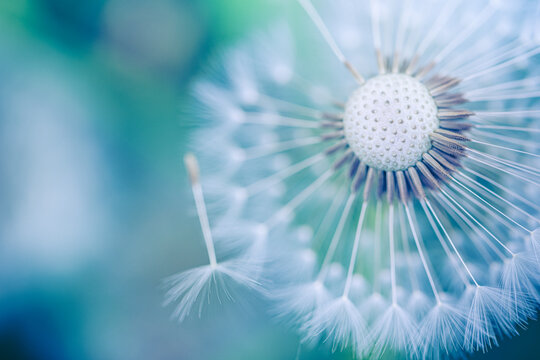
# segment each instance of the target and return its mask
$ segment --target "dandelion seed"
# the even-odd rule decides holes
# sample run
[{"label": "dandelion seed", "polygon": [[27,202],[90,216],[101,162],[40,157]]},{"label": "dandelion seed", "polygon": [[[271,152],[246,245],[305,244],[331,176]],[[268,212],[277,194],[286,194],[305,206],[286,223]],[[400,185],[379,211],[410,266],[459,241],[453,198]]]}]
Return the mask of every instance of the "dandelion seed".
[{"label": "dandelion seed", "polygon": [[[288,319],[306,341],[329,342],[334,350],[350,348],[359,356],[396,352],[411,358],[461,357],[464,352],[487,351],[504,337],[516,335],[537,312],[539,304],[540,237],[538,115],[540,84],[537,77],[540,52],[536,18],[527,14],[530,3],[509,4],[498,1],[370,1],[367,8],[349,0],[323,1],[298,0],[321,40],[321,54],[315,59],[294,53],[293,33],[280,24],[269,36],[257,36],[228,55],[226,77],[220,82],[203,81],[195,96],[205,106],[215,129],[207,131],[195,144],[220,163],[207,162],[215,187],[226,193],[230,188],[243,189],[242,203],[238,202],[234,216],[224,215],[224,222],[248,223],[265,228],[265,246],[258,248],[272,259],[260,275],[272,278],[271,296],[278,316]],[[308,224],[314,234],[305,240],[295,235],[294,229]],[[183,286],[179,295],[193,296]],[[250,250],[255,242],[246,241],[243,246]],[[248,45],[252,42],[265,44],[264,48]]]},{"label": "dandelion seed", "polygon": [[241,258],[218,262],[208,218],[203,194],[199,176],[199,168],[196,158],[191,154],[187,154],[184,159],[187,170],[189,174],[198,215],[204,238],[209,260],[209,264],[182,272],[165,279],[165,285],[170,288],[166,293],[164,305],[179,301],[173,314],[179,321],[183,321],[197,303],[199,304],[199,317],[206,299],[209,301],[211,296],[219,298],[220,293],[229,298],[231,297],[229,289],[234,283],[254,289],[260,288],[260,284],[252,277],[257,266],[253,258],[243,259]]},{"label": "dandelion seed", "polygon": [[449,357],[461,351],[464,337],[464,331],[466,324],[466,315],[456,308],[443,303],[439,303],[431,309],[419,325],[417,342],[418,346],[418,352],[424,358],[428,359],[445,357]]}]

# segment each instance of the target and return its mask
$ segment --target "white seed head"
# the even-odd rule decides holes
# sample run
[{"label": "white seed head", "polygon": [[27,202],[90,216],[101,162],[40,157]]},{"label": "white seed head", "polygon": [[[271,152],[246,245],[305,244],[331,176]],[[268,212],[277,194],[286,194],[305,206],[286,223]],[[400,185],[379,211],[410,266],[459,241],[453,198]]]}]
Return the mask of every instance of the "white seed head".
[{"label": "white seed head", "polygon": [[419,81],[407,75],[401,74],[387,74],[373,77],[352,93],[346,104],[344,118],[344,129],[346,138],[351,148],[361,161],[374,168],[383,170],[392,171],[402,170],[414,165],[431,146],[430,136],[439,126],[439,121],[437,117],[437,107],[427,88]]}]

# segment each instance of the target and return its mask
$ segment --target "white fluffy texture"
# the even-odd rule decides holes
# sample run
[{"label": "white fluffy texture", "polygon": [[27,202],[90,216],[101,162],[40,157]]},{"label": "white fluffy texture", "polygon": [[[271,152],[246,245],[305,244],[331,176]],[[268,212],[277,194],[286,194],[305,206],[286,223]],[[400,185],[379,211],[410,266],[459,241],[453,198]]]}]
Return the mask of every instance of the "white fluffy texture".
[{"label": "white fluffy texture", "polygon": [[516,307],[513,299],[509,294],[498,288],[479,286],[474,290],[474,295],[469,310],[465,332],[464,348],[469,351],[484,351],[490,348],[494,345],[498,345],[498,336],[506,336],[517,335],[516,323],[521,318],[521,314],[517,314],[513,311]]},{"label": "white fluffy texture", "polygon": [[[525,254],[518,254],[507,260],[506,261],[503,268],[502,277],[502,286],[507,292],[511,296],[514,307],[510,309],[512,313],[512,317],[517,317],[521,322],[525,322],[529,318],[535,318],[536,308],[540,302],[540,295],[537,290],[538,276],[539,278],[538,268],[535,259],[530,257]],[[520,316],[526,317],[519,319]]]},{"label": "white fluffy texture", "polygon": [[238,259],[219,263],[215,266],[209,265],[202,266],[188,270],[165,279],[165,284],[169,289],[165,296],[164,306],[178,301],[173,316],[180,321],[184,320],[191,312],[194,306],[198,305],[198,314],[201,316],[203,305],[211,300],[216,298],[221,301],[220,294],[226,298],[230,299],[231,295],[230,291],[233,285],[239,285],[254,289],[260,289],[261,287],[258,281],[249,275],[256,273],[257,266],[255,264]]},{"label": "white fluffy texture", "polygon": [[360,160],[377,169],[386,170],[402,170],[414,165],[431,146],[430,135],[438,128],[437,107],[426,87],[419,81],[407,75],[399,74],[385,74],[370,79],[353,93],[346,104],[344,116],[344,132],[349,145]]},{"label": "white fluffy texture", "polygon": [[275,291],[271,294],[271,298],[277,301],[277,305],[274,312],[280,317],[295,324],[301,323],[302,324],[311,319],[314,312],[328,303],[332,296],[322,283],[318,281],[311,282],[289,287]]},{"label": "white fluffy texture", "polygon": [[253,245],[267,241],[268,231],[264,224],[249,222],[238,222],[233,225],[229,222],[221,222],[216,224],[213,229],[213,237],[216,248],[220,254],[237,255],[243,253]]},{"label": "white fluffy texture", "polygon": [[366,335],[366,324],[361,314],[355,305],[346,297],[341,297],[334,300],[324,307],[316,310],[312,318],[308,321],[303,329],[306,333],[306,340],[323,335],[326,339],[332,343],[333,350],[342,349],[349,346],[358,351],[363,349]]},{"label": "white fluffy texture", "polygon": [[376,358],[380,358],[382,353],[388,348],[391,350],[416,352],[415,342],[417,339],[417,325],[408,312],[396,304],[392,304],[376,322],[370,335],[370,341],[373,345],[369,351],[370,356]]},{"label": "white fluffy texture", "polygon": [[[439,126],[436,119],[425,129],[411,126],[420,124],[423,84],[412,97],[404,93],[419,81],[433,87],[432,75],[459,77],[462,82],[452,91],[470,100],[456,108],[474,110],[478,115],[470,119],[473,124],[538,128],[537,117],[517,114],[485,114],[481,112],[534,110],[540,82],[523,78],[540,76],[538,57],[517,57],[534,48],[534,44],[509,43],[521,35],[520,26],[532,2],[500,2],[494,7],[503,7],[492,14],[487,1],[466,2],[413,0],[373,2],[381,7],[381,51],[391,67],[395,44],[403,41],[399,59],[405,63],[418,54],[418,71],[440,55],[428,76],[411,78],[396,74],[374,77],[377,71],[369,8],[354,0],[322,0],[313,2],[347,59],[369,82],[360,88],[346,68],[338,61],[307,16],[294,22],[292,32],[282,22],[267,36],[259,34],[226,55],[227,59],[210,80],[201,81],[196,93],[199,102],[198,117],[214,127],[200,132],[194,144],[205,176],[202,181],[217,203],[224,216],[211,223],[228,228],[238,226],[228,237],[217,236],[218,252],[224,242],[257,258],[268,258],[264,269],[250,273],[271,278],[278,315],[292,321],[304,336],[317,341],[326,337],[335,347],[372,348],[377,337],[384,345],[399,337],[387,324],[402,323],[402,316],[386,313],[390,302],[388,228],[388,206],[383,202],[380,232],[375,230],[375,201],[369,204],[349,298],[328,301],[342,293],[361,200],[354,203],[321,288],[314,280],[326,255],[344,205],[337,196],[350,188],[350,179],[339,172],[303,201],[296,204],[283,222],[273,222],[265,241],[257,241],[250,225],[242,236],[243,224],[263,224],[331,167],[342,151],[300,169],[295,166],[321,153],[337,141],[302,143],[329,131],[342,131],[338,123],[333,129],[319,127],[328,112],[337,117],[354,90],[361,92],[376,81],[388,80],[391,91],[393,79],[405,79],[397,86],[399,102],[415,114],[402,124],[408,135],[405,142],[416,146],[402,149],[386,169],[398,169],[413,164],[426,149],[416,143]],[[458,256],[447,257],[421,209],[411,200],[415,226],[442,302],[434,307],[435,299],[408,225],[395,211],[396,299],[413,323],[419,324],[420,335],[413,345],[416,349],[398,351],[400,356],[431,358],[462,356],[465,350],[484,350],[500,336],[514,334],[537,309],[538,263],[533,250],[540,250],[540,229],[531,235],[486,206],[481,209],[456,190],[447,190],[493,237],[463,212],[458,213],[430,191],[428,196],[461,256],[482,288],[465,285],[455,266],[469,279]],[[537,165],[532,156],[470,141],[468,148],[515,162],[498,161],[478,155],[483,162],[463,158],[463,172],[495,193],[468,187],[506,215],[530,230],[538,228],[538,188],[530,183]],[[538,152],[536,132],[480,128],[466,133],[477,140],[525,151]],[[381,94],[381,83],[370,93],[353,99],[359,106],[376,104],[397,112],[397,105],[384,103],[393,93]],[[516,253],[527,249],[534,261],[505,263],[501,259],[512,255],[496,243],[494,236]],[[393,147],[383,146],[384,154],[371,153],[374,167],[384,170],[385,158],[392,157]],[[361,139],[354,126],[364,127],[357,112],[350,114],[354,127],[345,130]],[[396,37],[402,13],[409,27],[401,40]],[[386,115],[377,122],[376,133],[383,133],[381,122],[400,118]],[[293,230],[304,224],[310,225],[315,234]],[[530,213],[530,217],[510,206],[495,194]],[[432,41],[421,48],[420,43],[431,33]],[[253,195],[248,191],[259,182],[259,192]],[[375,261],[373,243],[381,244]],[[370,142],[362,140],[357,147],[367,146]],[[410,134],[424,129],[416,139]],[[297,10],[297,2],[286,2]],[[359,340],[359,332],[368,337]]]},{"label": "white fluffy texture", "polygon": [[459,310],[445,303],[439,303],[430,310],[420,325],[418,333],[418,340],[420,352],[424,359],[437,359],[441,357],[445,358],[450,356],[462,347],[466,318],[465,314]]},{"label": "white fluffy texture", "polygon": [[284,23],[282,23],[277,25],[267,36],[262,36],[258,44],[260,48],[260,61],[263,62],[268,69],[268,75],[270,76],[270,80],[281,85],[287,84],[294,77],[294,55],[292,39],[289,27]]}]

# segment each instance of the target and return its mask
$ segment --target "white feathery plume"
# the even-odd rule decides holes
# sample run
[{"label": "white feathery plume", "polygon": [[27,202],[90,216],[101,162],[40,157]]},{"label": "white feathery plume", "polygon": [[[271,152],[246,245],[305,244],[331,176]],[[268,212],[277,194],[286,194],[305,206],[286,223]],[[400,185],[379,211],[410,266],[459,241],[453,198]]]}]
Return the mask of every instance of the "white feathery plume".
[{"label": "white feathery plume", "polygon": [[276,300],[277,304],[274,310],[278,317],[295,324],[303,324],[311,320],[312,315],[317,309],[322,308],[331,300],[331,295],[326,287],[321,281],[315,280],[315,281],[299,284],[293,284],[283,289],[279,289],[271,292],[270,298]]},{"label": "white feathery plume", "polygon": [[390,203],[388,220],[389,232],[389,243],[391,276],[391,286],[392,302],[390,306],[378,320],[374,324],[370,336],[370,345],[369,350],[370,355],[379,358],[388,346],[392,350],[403,351],[408,350],[414,353],[416,349],[414,342],[416,339],[416,324],[410,313],[406,311],[398,304],[397,299],[395,256],[394,221],[394,206]]},{"label": "white feathery plume", "polygon": [[251,275],[260,272],[259,266],[250,258],[239,258],[221,262],[217,261],[215,249],[199,177],[199,169],[197,161],[194,155],[188,153],[184,158],[185,165],[189,175],[198,215],[204,238],[209,260],[209,264],[185,271],[165,279],[164,284],[170,288],[165,295],[164,305],[178,301],[173,316],[182,321],[188,316],[195,304],[199,303],[199,317],[206,299],[209,303],[211,295],[219,298],[221,293],[231,299],[230,288],[235,284],[254,289],[260,289],[260,284]]},{"label": "white feathery plume", "polygon": [[244,49],[241,48],[232,50],[227,58],[226,70],[230,74],[231,84],[236,96],[242,104],[250,105],[256,103],[260,96],[258,86],[252,73],[253,67],[251,63],[254,60],[249,57],[247,52]]},{"label": "white feathery plume", "polygon": [[364,340],[366,336],[366,325],[362,315],[356,306],[349,298],[349,294],[353,277],[353,272],[356,263],[363,225],[368,202],[363,203],[356,230],[355,237],[345,284],[342,296],[330,302],[322,308],[317,308],[312,318],[302,327],[306,334],[306,341],[319,336],[323,333],[326,334],[326,339],[331,340],[333,350],[342,349],[350,345],[360,353],[364,347]]},{"label": "white feathery plume", "polygon": [[260,284],[248,275],[252,273],[255,268],[255,265],[240,259],[236,259],[209,265],[201,266],[169,277],[164,280],[164,284],[171,289],[166,292],[164,304],[165,306],[178,301],[172,316],[182,322],[190,313],[195,305],[198,304],[198,315],[201,316],[203,307],[206,302],[210,302],[210,297],[216,297],[221,302],[221,295],[226,298],[222,300],[232,300],[231,290],[234,290],[234,284],[240,285],[256,290],[260,290]]},{"label": "white feathery plume", "polygon": [[[206,216],[199,215],[211,264],[173,277],[167,301],[181,300],[176,315],[182,318],[213,293],[229,295],[229,288],[242,284],[257,289],[259,276],[273,278],[271,300],[276,300],[275,315],[290,321],[307,342],[328,339],[334,350],[346,347],[354,349],[358,356],[379,356],[386,351],[408,358],[437,358],[462,357],[466,351],[487,350],[505,336],[515,335],[539,309],[540,221],[537,142],[539,111],[536,107],[539,90],[537,71],[540,52],[537,39],[524,43],[519,29],[529,12],[530,0],[520,2],[446,0],[371,1],[372,12],[350,0],[324,1],[299,1],[331,51],[314,58],[306,49],[304,36],[298,43],[282,22],[268,37],[258,35],[229,53],[214,81],[201,82],[196,91],[203,118],[215,129],[202,131],[195,144],[206,166],[214,171],[211,184],[203,183],[210,200],[227,198],[223,216],[217,220],[222,248],[238,258],[218,263]],[[295,230],[305,225],[318,234],[303,243]],[[375,235],[358,242],[365,216],[365,229]],[[394,245],[394,225],[401,229],[400,244]],[[358,225],[348,220],[358,215],[357,204],[362,206]],[[394,223],[396,200],[400,218]]]},{"label": "white feathery plume", "polygon": [[221,126],[225,126],[229,130],[231,130],[231,125],[239,123],[245,116],[244,112],[227,90],[220,87],[208,81],[198,81],[195,85],[193,91],[199,102],[202,109],[200,116],[206,117],[209,121],[214,120],[214,117],[218,116],[222,119]]},{"label": "white feathery plume", "polygon": [[396,303],[392,303],[388,309],[384,313],[375,323],[370,334],[369,341],[372,345],[369,349],[369,355],[379,359],[386,349],[416,353],[417,327],[415,321],[411,318],[410,313]]},{"label": "white feathery plume", "polygon": [[432,308],[422,321],[419,327],[417,340],[420,353],[424,359],[433,359],[449,357],[462,348],[466,321],[466,315],[459,309],[444,302],[439,302]]},{"label": "white feathery plume", "polygon": [[[342,231],[354,200],[354,195],[349,195],[347,202],[339,219],[339,223],[333,235],[332,240],[319,271],[316,277],[311,281],[287,285],[284,289],[278,289],[273,291],[271,297],[277,301],[276,311],[279,317],[291,318],[301,324],[303,324],[310,320],[314,312],[331,300],[331,293],[324,282],[341,282],[335,280],[331,273],[333,268],[331,262],[333,255],[341,237]],[[353,276],[351,285],[351,289],[355,294],[361,291],[362,284],[362,279],[357,276]],[[297,261],[293,260],[295,265],[286,270],[298,274]],[[325,220],[328,220],[328,216],[333,214],[327,213]]]},{"label": "white feathery plume", "polygon": [[[511,309],[512,313],[512,317],[518,317],[519,321],[524,322],[529,318],[535,318],[536,314],[536,308],[540,302],[540,295],[535,284],[537,284],[539,278],[538,267],[535,259],[523,253],[519,253],[505,260],[502,272],[501,283],[504,288],[512,299],[512,303],[515,308]],[[519,319],[520,315],[526,318]]]},{"label": "white feathery plume", "polygon": [[464,348],[468,351],[485,351],[493,346],[498,346],[497,336],[506,336],[517,335],[516,322],[520,320],[520,314],[516,314],[514,310],[515,306],[514,300],[511,295],[501,289],[492,287],[482,286],[476,286],[474,291],[467,318],[467,324],[465,329]]},{"label": "white feathery plume", "polygon": [[357,308],[347,296],[341,296],[316,311],[311,319],[307,321],[301,330],[306,334],[304,340],[307,341],[320,336],[325,336],[326,340],[331,342],[333,351],[338,350],[342,350],[347,347],[351,347],[359,352],[363,350],[366,333],[366,326],[363,317]]}]

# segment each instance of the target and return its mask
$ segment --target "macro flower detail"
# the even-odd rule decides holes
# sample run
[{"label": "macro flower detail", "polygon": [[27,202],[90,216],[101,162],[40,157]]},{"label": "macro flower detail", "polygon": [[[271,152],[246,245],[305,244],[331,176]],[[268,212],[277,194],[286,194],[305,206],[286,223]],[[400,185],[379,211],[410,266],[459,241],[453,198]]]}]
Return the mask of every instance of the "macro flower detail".
[{"label": "macro flower detail", "polygon": [[312,42],[321,51],[316,58],[296,51],[292,28],[280,23],[266,35],[259,35],[225,54],[224,67],[195,85],[196,116],[207,123],[197,132],[193,147],[209,175],[201,180],[209,193],[209,211],[215,218],[216,248],[229,258],[219,268],[195,165],[189,167],[211,266],[174,276],[167,302],[179,301],[177,316],[182,320],[206,292],[217,273],[251,289],[263,289],[274,305],[271,311],[297,329],[306,347],[329,343],[333,350],[350,349],[359,357],[379,358],[386,350],[412,358],[460,357],[467,352],[484,351],[498,344],[501,338],[517,335],[536,314],[540,303],[539,152],[539,54],[537,18],[522,10],[535,4],[524,0],[522,6],[494,1],[369,1],[369,11],[354,0],[320,1],[320,13],[309,0],[298,0],[313,24],[303,24],[301,31],[314,26],[321,36]]},{"label": "macro flower detail", "polygon": [[184,161],[191,180],[193,194],[209,260],[209,264],[172,276],[165,280],[166,286],[170,288],[166,295],[165,305],[180,299],[173,315],[181,321],[188,315],[194,306],[198,303],[200,313],[206,297],[215,296],[221,292],[226,296],[230,296],[227,287],[236,283],[255,289],[259,288],[259,283],[249,276],[255,270],[250,260],[234,259],[222,262],[217,260],[214,246],[214,242],[209,223],[202,189],[199,179],[199,168],[197,160],[192,154],[187,154]]}]

